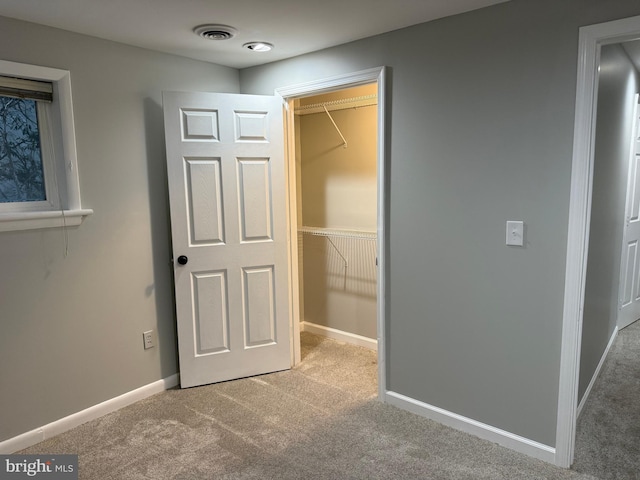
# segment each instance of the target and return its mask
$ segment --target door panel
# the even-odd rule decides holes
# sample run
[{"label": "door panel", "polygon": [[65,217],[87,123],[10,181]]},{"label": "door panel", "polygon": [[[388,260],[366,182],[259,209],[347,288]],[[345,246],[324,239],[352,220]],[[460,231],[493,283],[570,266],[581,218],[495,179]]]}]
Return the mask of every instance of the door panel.
[{"label": "door panel", "polygon": [[621,269],[620,302],[620,309],[618,317],[618,327],[623,328],[640,319],[640,256],[638,250],[638,246],[640,239],[640,110],[638,106],[638,96],[636,96],[634,111],[634,121],[633,134],[629,167],[628,184],[625,217],[625,226],[623,236],[623,255]]},{"label": "door panel", "polygon": [[638,192],[638,185],[640,181],[640,171],[638,167],[639,158],[637,152],[635,152],[631,160],[631,179],[629,197],[630,206],[627,219],[631,225],[632,224],[639,221],[640,201],[640,192]]},{"label": "door panel", "polygon": [[207,141],[212,142],[219,140],[218,119],[216,110],[198,110],[185,108],[181,110],[182,114],[182,141]]},{"label": "door panel", "polygon": [[243,287],[245,330],[245,347],[253,347],[270,344],[276,342],[275,325],[275,302],[273,284],[273,267],[263,268],[243,268]]},{"label": "door panel", "polygon": [[227,295],[227,283],[225,271],[192,273],[192,285],[195,327],[195,336],[197,344],[196,355],[204,355],[229,351],[229,322]]},{"label": "door panel", "polygon": [[223,208],[220,166],[220,159],[207,159],[185,158],[185,179],[188,201],[188,219],[190,235],[190,245],[210,245],[224,243]]},{"label": "door panel", "polygon": [[265,373],[290,368],[288,276],[282,106],[276,97],[222,94],[169,92],[164,94],[164,105],[168,175],[174,260],[186,256],[186,264],[174,263],[176,304],[181,386],[187,387]]},{"label": "door panel", "polygon": [[622,290],[623,292],[622,306],[623,308],[630,304],[633,300],[633,286],[635,266],[637,262],[637,248],[638,244],[637,241],[632,241],[628,243],[626,251],[626,263],[624,266],[624,282]]},{"label": "door panel", "polygon": [[238,160],[239,191],[241,210],[242,242],[261,241],[272,241],[272,227],[271,223],[272,211],[272,204],[270,192],[271,180],[269,158],[258,159],[243,158]]}]

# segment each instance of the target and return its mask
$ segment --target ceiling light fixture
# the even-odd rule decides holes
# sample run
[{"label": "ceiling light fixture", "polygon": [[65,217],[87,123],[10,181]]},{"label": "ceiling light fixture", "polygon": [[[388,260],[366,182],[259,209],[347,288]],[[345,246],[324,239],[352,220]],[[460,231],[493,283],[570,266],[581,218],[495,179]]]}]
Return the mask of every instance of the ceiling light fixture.
[{"label": "ceiling light fixture", "polygon": [[245,44],[244,43],[243,47],[256,52],[267,52],[273,49],[275,47],[271,44],[266,42],[250,42]]},{"label": "ceiling light fixture", "polygon": [[203,38],[210,40],[227,40],[232,38],[236,35],[237,31],[235,28],[225,25],[207,24],[198,26],[193,29],[194,33]]}]

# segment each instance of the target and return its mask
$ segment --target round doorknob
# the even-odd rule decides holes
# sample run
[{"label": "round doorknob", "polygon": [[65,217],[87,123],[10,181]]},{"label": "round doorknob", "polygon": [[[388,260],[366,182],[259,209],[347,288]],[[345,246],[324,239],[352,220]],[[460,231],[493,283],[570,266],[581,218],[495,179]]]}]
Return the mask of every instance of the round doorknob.
[{"label": "round doorknob", "polygon": [[178,257],[177,262],[181,265],[186,265],[188,262],[188,257],[184,255],[182,255]]}]

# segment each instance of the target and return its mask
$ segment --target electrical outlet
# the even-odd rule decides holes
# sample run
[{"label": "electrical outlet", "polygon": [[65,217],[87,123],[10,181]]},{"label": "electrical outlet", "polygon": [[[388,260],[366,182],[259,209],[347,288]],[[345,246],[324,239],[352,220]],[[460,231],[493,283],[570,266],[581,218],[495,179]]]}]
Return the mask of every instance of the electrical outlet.
[{"label": "electrical outlet", "polygon": [[148,330],[150,331],[143,332],[143,341],[144,349],[148,349],[153,347],[155,346],[154,335],[154,331],[152,330]]}]

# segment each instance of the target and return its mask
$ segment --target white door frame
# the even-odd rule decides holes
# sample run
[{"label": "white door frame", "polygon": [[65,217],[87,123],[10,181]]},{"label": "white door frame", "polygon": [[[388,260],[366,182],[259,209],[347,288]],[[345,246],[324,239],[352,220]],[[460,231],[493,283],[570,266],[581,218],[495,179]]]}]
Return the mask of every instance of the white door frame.
[{"label": "white door frame", "polygon": [[[275,94],[283,98],[285,104],[296,98],[326,93],[337,90],[366,84],[377,83],[377,125],[377,246],[378,272],[377,287],[378,397],[379,401],[385,401],[386,387],[386,296],[386,278],[387,248],[386,235],[388,218],[387,209],[387,193],[386,182],[388,166],[386,144],[385,108],[386,102],[385,67],[378,67],[299,84],[277,88]],[[287,202],[289,225],[290,273],[289,277],[290,287],[290,299],[292,351],[292,365],[300,362],[299,327],[300,315],[298,301],[298,233],[296,196],[291,194],[295,191],[295,136],[293,118],[293,109],[289,108],[285,115],[285,153],[287,164],[288,197]]]},{"label": "white door frame", "polygon": [[559,385],[555,459],[556,465],[567,468],[573,463],[575,445],[580,358],[585,287],[591,208],[595,134],[595,123],[598,80],[597,70],[599,63],[601,46],[640,38],[640,16],[583,27],[579,31],[579,42],[574,133],[567,248]]}]

